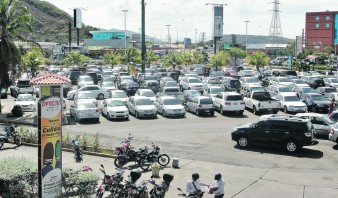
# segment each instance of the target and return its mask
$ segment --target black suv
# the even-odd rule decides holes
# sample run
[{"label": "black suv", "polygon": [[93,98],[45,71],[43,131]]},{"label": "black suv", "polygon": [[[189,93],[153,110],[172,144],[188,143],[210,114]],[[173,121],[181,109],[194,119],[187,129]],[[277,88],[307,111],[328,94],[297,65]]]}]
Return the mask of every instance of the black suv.
[{"label": "black suv", "polygon": [[315,138],[314,127],[309,119],[304,119],[294,116],[267,115],[268,116],[262,116],[258,122],[249,124],[242,125],[234,128],[234,130],[232,133],[232,140],[236,141],[239,147],[245,148],[251,144],[259,144],[275,146],[284,146],[287,151],[291,153],[296,152],[300,148],[304,146],[308,146],[313,145],[318,143]]}]

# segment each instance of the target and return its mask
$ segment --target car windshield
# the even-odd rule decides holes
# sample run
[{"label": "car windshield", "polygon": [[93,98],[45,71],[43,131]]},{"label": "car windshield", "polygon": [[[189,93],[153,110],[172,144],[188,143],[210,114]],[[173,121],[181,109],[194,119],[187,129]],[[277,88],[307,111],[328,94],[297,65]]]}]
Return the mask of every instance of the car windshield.
[{"label": "car windshield", "polygon": [[177,105],[181,104],[179,100],[173,98],[171,99],[164,99],[163,102],[164,105]]},{"label": "car windshield", "polygon": [[338,83],[338,79],[330,79],[331,83]]},{"label": "car windshield", "polygon": [[137,99],[136,102],[137,107],[138,106],[149,105],[153,105],[153,102],[149,99]]},{"label": "car windshield", "polygon": [[251,87],[250,89],[252,92],[259,91],[265,91],[263,87]]},{"label": "car windshield", "polygon": [[171,81],[167,82],[166,81],[166,86],[169,87],[178,87],[179,86],[178,83]]},{"label": "car windshield", "polygon": [[300,101],[299,98],[298,98],[295,96],[285,96],[284,99],[284,101],[289,102]]},{"label": "car windshield", "polygon": [[334,124],[328,117],[324,116],[322,118],[324,121],[325,122],[329,124]]},{"label": "car windshield", "polygon": [[247,78],[244,80],[248,83],[259,83],[259,80],[256,78]]},{"label": "car windshield", "polygon": [[242,70],[241,72],[246,75],[252,75],[253,73],[253,71],[249,70]]},{"label": "car windshield", "polygon": [[179,92],[179,90],[175,88],[173,89],[165,89],[164,93],[165,92]]},{"label": "car windshield", "polygon": [[92,103],[81,103],[78,105],[78,109],[85,109],[94,108],[98,108]]},{"label": "car windshield", "polygon": [[290,87],[280,87],[278,88],[279,92],[292,92]]},{"label": "car windshield", "polygon": [[26,95],[18,95],[17,100],[18,101],[33,101],[34,100],[32,95],[28,94]]},{"label": "car windshield", "polygon": [[154,92],[150,91],[142,91],[140,95],[142,96],[151,97],[155,97],[155,96]]},{"label": "car windshield", "polygon": [[286,78],[279,78],[278,81],[281,82],[291,82]]},{"label": "car windshield", "polygon": [[240,82],[237,80],[231,80],[230,83],[231,87],[232,86],[240,85]]},{"label": "car windshield", "polygon": [[325,96],[319,95],[312,95],[311,97],[313,101],[327,101],[329,100],[324,97]]},{"label": "car windshield", "polygon": [[102,81],[107,82],[113,82],[115,80],[111,77],[106,77],[102,79],[104,80]]},{"label": "car windshield", "polygon": [[242,96],[240,95],[231,95],[227,96],[225,100],[228,101],[234,101],[243,100]]},{"label": "car windshield", "polygon": [[222,71],[217,71],[212,73],[214,74],[212,75],[217,76],[224,76],[224,75]]},{"label": "car windshield", "polygon": [[113,72],[104,72],[103,75],[112,76],[113,74]]},{"label": "car windshield", "polygon": [[145,76],[144,79],[147,80],[156,80],[156,77],[154,76]]},{"label": "car windshield", "polygon": [[223,89],[219,87],[214,87],[216,88],[210,88],[210,93],[212,94],[216,94],[221,92],[224,91]]},{"label": "car windshield", "polygon": [[111,94],[112,98],[126,98],[127,96],[128,95],[124,92],[112,92]]},{"label": "car windshield", "polygon": [[213,102],[211,98],[204,98],[200,99],[200,104],[213,104]]},{"label": "car windshield", "polygon": [[103,87],[107,87],[114,86],[116,85],[112,82],[103,82],[102,85]]},{"label": "car windshield", "polygon": [[125,106],[122,101],[118,100],[111,100],[107,102],[107,106],[112,107],[121,106]]},{"label": "car windshield", "polygon": [[309,87],[310,88],[304,88],[302,89],[304,93],[314,93],[315,92],[314,89]]},{"label": "car windshield", "polygon": [[329,93],[338,92],[333,88],[327,88],[326,90],[325,88],[325,93]]},{"label": "car windshield", "polygon": [[78,99],[93,99],[94,97],[92,93],[78,93]]},{"label": "car windshield", "polygon": [[88,82],[92,81],[92,78],[88,76],[89,77],[81,77],[79,80],[81,81]]},{"label": "car windshield", "polygon": [[30,87],[30,81],[18,81],[17,86],[20,87]]},{"label": "car windshield", "polygon": [[200,83],[202,82],[198,79],[189,79],[189,83]]},{"label": "car windshield", "polygon": [[306,83],[302,80],[294,80],[294,83],[297,84],[304,84]]}]

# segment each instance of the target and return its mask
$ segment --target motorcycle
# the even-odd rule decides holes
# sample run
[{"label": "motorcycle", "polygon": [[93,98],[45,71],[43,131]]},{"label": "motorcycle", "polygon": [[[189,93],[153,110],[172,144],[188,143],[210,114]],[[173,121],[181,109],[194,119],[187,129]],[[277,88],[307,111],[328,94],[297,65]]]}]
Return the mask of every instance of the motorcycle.
[{"label": "motorcycle", "polygon": [[74,149],[74,153],[75,153],[74,157],[76,160],[76,162],[80,162],[83,161],[83,155],[81,149],[79,145],[79,141],[77,140],[73,140],[72,143],[73,141]]},{"label": "motorcycle", "polygon": [[100,170],[103,174],[104,176],[101,184],[97,190],[96,193],[96,197],[98,198],[102,198],[104,193],[107,191],[110,191],[112,195],[117,194],[118,192],[117,188],[118,188],[120,183],[123,179],[124,170],[119,170],[114,174],[110,176],[111,175],[107,175],[105,169],[103,165],[101,163],[101,167]]},{"label": "motorcycle", "polygon": [[178,190],[182,193],[177,195],[180,196],[188,198],[199,198],[203,197],[204,192],[202,191],[201,190],[198,194],[192,195],[188,195],[183,192],[182,189],[178,188],[176,189]]},{"label": "motorcycle", "polygon": [[123,197],[128,198],[147,198],[143,196],[141,196],[145,194],[146,186],[145,184],[142,184],[142,186],[138,186],[136,185],[136,181],[140,178],[142,173],[138,171],[131,171],[129,176],[129,180],[124,181],[124,183],[119,185],[116,191],[111,193],[112,197],[117,198]]},{"label": "motorcycle", "polygon": [[145,171],[149,169],[149,168],[154,162],[158,162],[161,166],[165,166],[169,164],[170,160],[169,156],[166,154],[159,154],[160,152],[160,147],[157,146],[152,143],[152,147],[151,151],[146,153],[144,151],[143,154],[144,154],[138,162],[139,167],[143,170]]},{"label": "motorcycle", "polygon": [[5,127],[5,132],[6,132],[5,136],[0,137],[0,149],[1,149],[6,141],[7,143],[9,139],[12,139],[17,146],[20,146],[22,143],[21,136],[17,133],[15,129],[16,127],[13,123],[8,126]]},{"label": "motorcycle", "polygon": [[166,193],[169,189],[171,181],[175,178],[174,177],[172,174],[163,174],[163,181],[159,184],[160,185],[156,184],[153,180],[149,182],[155,186],[150,190],[149,195],[150,193],[150,198],[164,198]]}]

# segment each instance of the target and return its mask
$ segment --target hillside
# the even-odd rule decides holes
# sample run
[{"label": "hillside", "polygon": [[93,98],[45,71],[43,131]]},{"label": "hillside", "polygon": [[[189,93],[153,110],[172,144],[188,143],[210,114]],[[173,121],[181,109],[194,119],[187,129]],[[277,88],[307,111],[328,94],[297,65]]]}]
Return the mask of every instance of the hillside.
[{"label": "hillside", "polygon": [[[248,35],[248,43],[251,44],[263,44],[272,43],[272,42],[269,36],[253,35]],[[236,35],[236,38],[237,44],[244,44],[245,42],[246,35]],[[230,43],[232,42],[232,35],[224,35],[223,38],[224,41]],[[294,40],[286,38],[282,38],[281,41],[281,43],[285,43],[285,44],[289,43],[294,42]]]},{"label": "hillside", "polygon": [[[63,44],[68,44],[68,25],[69,21],[72,21],[72,17],[67,13],[58,8],[52,4],[48,2],[37,0],[22,0],[22,3],[29,9],[33,16],[33,25],[35,32],[31,34],[27,35],[28,38],[39,42],[57,42]],[[88,31],[97,30],[97,28],[90,26],[84,26],[80,31],[80,39],[90,38]],[[76,42],[76,30],[72,27],[72,42]]]}]

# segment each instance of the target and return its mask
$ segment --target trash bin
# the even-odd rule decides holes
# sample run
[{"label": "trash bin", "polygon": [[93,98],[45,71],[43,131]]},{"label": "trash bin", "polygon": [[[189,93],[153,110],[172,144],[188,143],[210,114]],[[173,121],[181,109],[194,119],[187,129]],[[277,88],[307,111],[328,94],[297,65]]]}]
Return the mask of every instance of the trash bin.
[{"label": "trash bin", "polygon": [[179,168],[179,159],[177,158],[173,158],[172,165],[173,168]]}]

